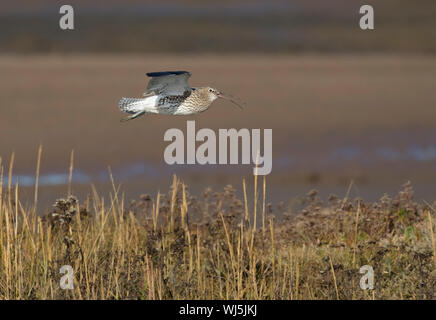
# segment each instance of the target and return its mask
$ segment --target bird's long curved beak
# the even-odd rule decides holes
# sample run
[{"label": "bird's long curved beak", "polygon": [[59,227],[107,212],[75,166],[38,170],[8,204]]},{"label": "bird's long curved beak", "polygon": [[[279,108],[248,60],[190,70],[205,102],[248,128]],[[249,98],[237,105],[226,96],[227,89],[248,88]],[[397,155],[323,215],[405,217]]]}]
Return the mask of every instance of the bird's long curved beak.
[{"label": "bird's long curved beak", "polygon": [[220,98],[222,98],[231,102],[239,108],[239,109],[243,110],[243,106],[239,103],[232,97],[228,95],[223,94],[222,92],[218,92],[217,96]]}]

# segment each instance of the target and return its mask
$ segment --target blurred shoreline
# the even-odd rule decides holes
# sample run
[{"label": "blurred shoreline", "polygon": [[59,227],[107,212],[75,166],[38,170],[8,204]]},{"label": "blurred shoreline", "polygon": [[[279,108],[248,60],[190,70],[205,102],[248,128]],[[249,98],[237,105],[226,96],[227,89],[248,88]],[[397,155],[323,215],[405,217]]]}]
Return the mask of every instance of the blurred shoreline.
[{"label": "blurred shoreline", "polygon": [[72,4],[75,12],[75,30],[63,32],[59,27],[59,3],[53,0],[35,1],[24,0],[17,3],[8,3],[0,8],[0,52],[21,53],[49,53],[53,52],[78,53],[92,52],[99,53],[111,52],[116,53],[201,53],[212,52],[220,54],[237,52],[244,53],[256,52],[271,53],[342,53],[385,52],[396,53],[436,53],[436,43],[434,39],[436,2],[429,0],[422,0],[418,5],[410,1],[387,0],[380,2],[369,0],[364,3],[375,8],[375,31],[364,31],[359,28],[359,9],[362,4],[359,0],[342,1],[334,0],[322,3],[316,0],[299,0],[290,2],[285,0],[263,1],[265,0],[207,2],[201,1],[107,1],[103,3],[94,1],[76,1]]}]

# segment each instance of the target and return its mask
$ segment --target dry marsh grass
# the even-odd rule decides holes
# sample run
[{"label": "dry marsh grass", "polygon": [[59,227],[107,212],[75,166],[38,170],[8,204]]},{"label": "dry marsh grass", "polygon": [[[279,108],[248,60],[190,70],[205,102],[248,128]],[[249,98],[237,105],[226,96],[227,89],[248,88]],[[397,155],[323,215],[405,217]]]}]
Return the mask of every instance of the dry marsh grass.
[{"label": "dry marsh grass", "polygon": [[[101,197],[94,188],[93,195],[81,202],[73,196],[57,200],[52,211],[41,215],[33,208],[23,208],[19,198],[19,187],[11,185],[12,161],[6,179],[0,163],[0,299],[434,299],[436,277],[435,264],[434,211],[431,205],[416,203],[413,199],[413,191],[409,183],[394,199],[384,195],[377,203],[365,203],[361,200],[339,199],[333,196],[324,204],[313,191],[300,200],[305,209],[295,213],[289,208],[284,220],[276,221],[274,213],[275,207],[267,203],[266,181],[254,179],[254,195],[247,194],[247,183],[243,181],[243,200],[237,199],[234,188],[227,186],[221,193],[206,189],[200,200],[191,196],[185,184],[175,176],[168,193],[159,193],[155,196],[143,195],[139,200],[126,203],[119,187],[113,181],[113,191],[108,198]],[[361,290],[359,268],[364,265],[372,265],[375,273],[375,290]],[[74,271],[74,290],[60,289],[60,268],[64,265],[71,265]],[[35,186],[35,204],[39,197]]]}]

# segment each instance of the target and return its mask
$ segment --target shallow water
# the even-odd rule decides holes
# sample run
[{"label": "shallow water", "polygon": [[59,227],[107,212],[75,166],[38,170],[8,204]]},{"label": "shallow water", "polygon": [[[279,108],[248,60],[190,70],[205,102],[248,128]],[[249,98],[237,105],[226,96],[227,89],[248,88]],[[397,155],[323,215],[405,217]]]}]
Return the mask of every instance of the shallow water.
[{"label": "shallow water", "polygon": [[[383,165],[407,166],[415,166],[421,163],[428,164],[436,169],[436,144],[420,144],[417,140],[416,144],[400,146],[388,146],[384,144],[376,145],[345,145],[335,149],[328,150],[324,153],[317,154],[294,150],[289,150],[289,154],[283,154],[273,159],[273,172],[279,175],[281,171],[298,170],[308,170],[315,168],[328,172],[339,167],[345,167],[349,164],[362,168],[369,167],[374,170],[382,169]],[[241,165],[234,167],[230,165],[174,165],[143,163],[132,163],[114,168],[110,171],[106,169],[98,171],[75,169],[72,175],[72,182],[80,184],[86,184],[110,181],[109,171],[120,182],[126,182],[133,178],[164,178],[170,176],[173,172],[179,175],[188,174],[192,172],[207,172],[212,176],[219,173],[228,174],[233,174],[240,169]],[[47,186],[66,185],[69,180],[69,173],[55,172],[47,172],[40,174],[38,182],[39,186]],[[36,180],[35,174],[12,174],[11,183],[27,187],[35,186]],[[4,186],[8,185],[9,178],[3,181]]]}]

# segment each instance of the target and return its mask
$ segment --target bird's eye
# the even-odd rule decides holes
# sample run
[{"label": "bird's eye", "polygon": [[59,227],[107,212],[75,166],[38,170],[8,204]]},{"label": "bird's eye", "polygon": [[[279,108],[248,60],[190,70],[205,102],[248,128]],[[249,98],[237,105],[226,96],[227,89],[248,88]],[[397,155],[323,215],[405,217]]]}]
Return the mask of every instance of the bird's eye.
[{"label": "bird's eye", "polygon": [[209,89],[209,92],[213,92],[213,89]]}]

